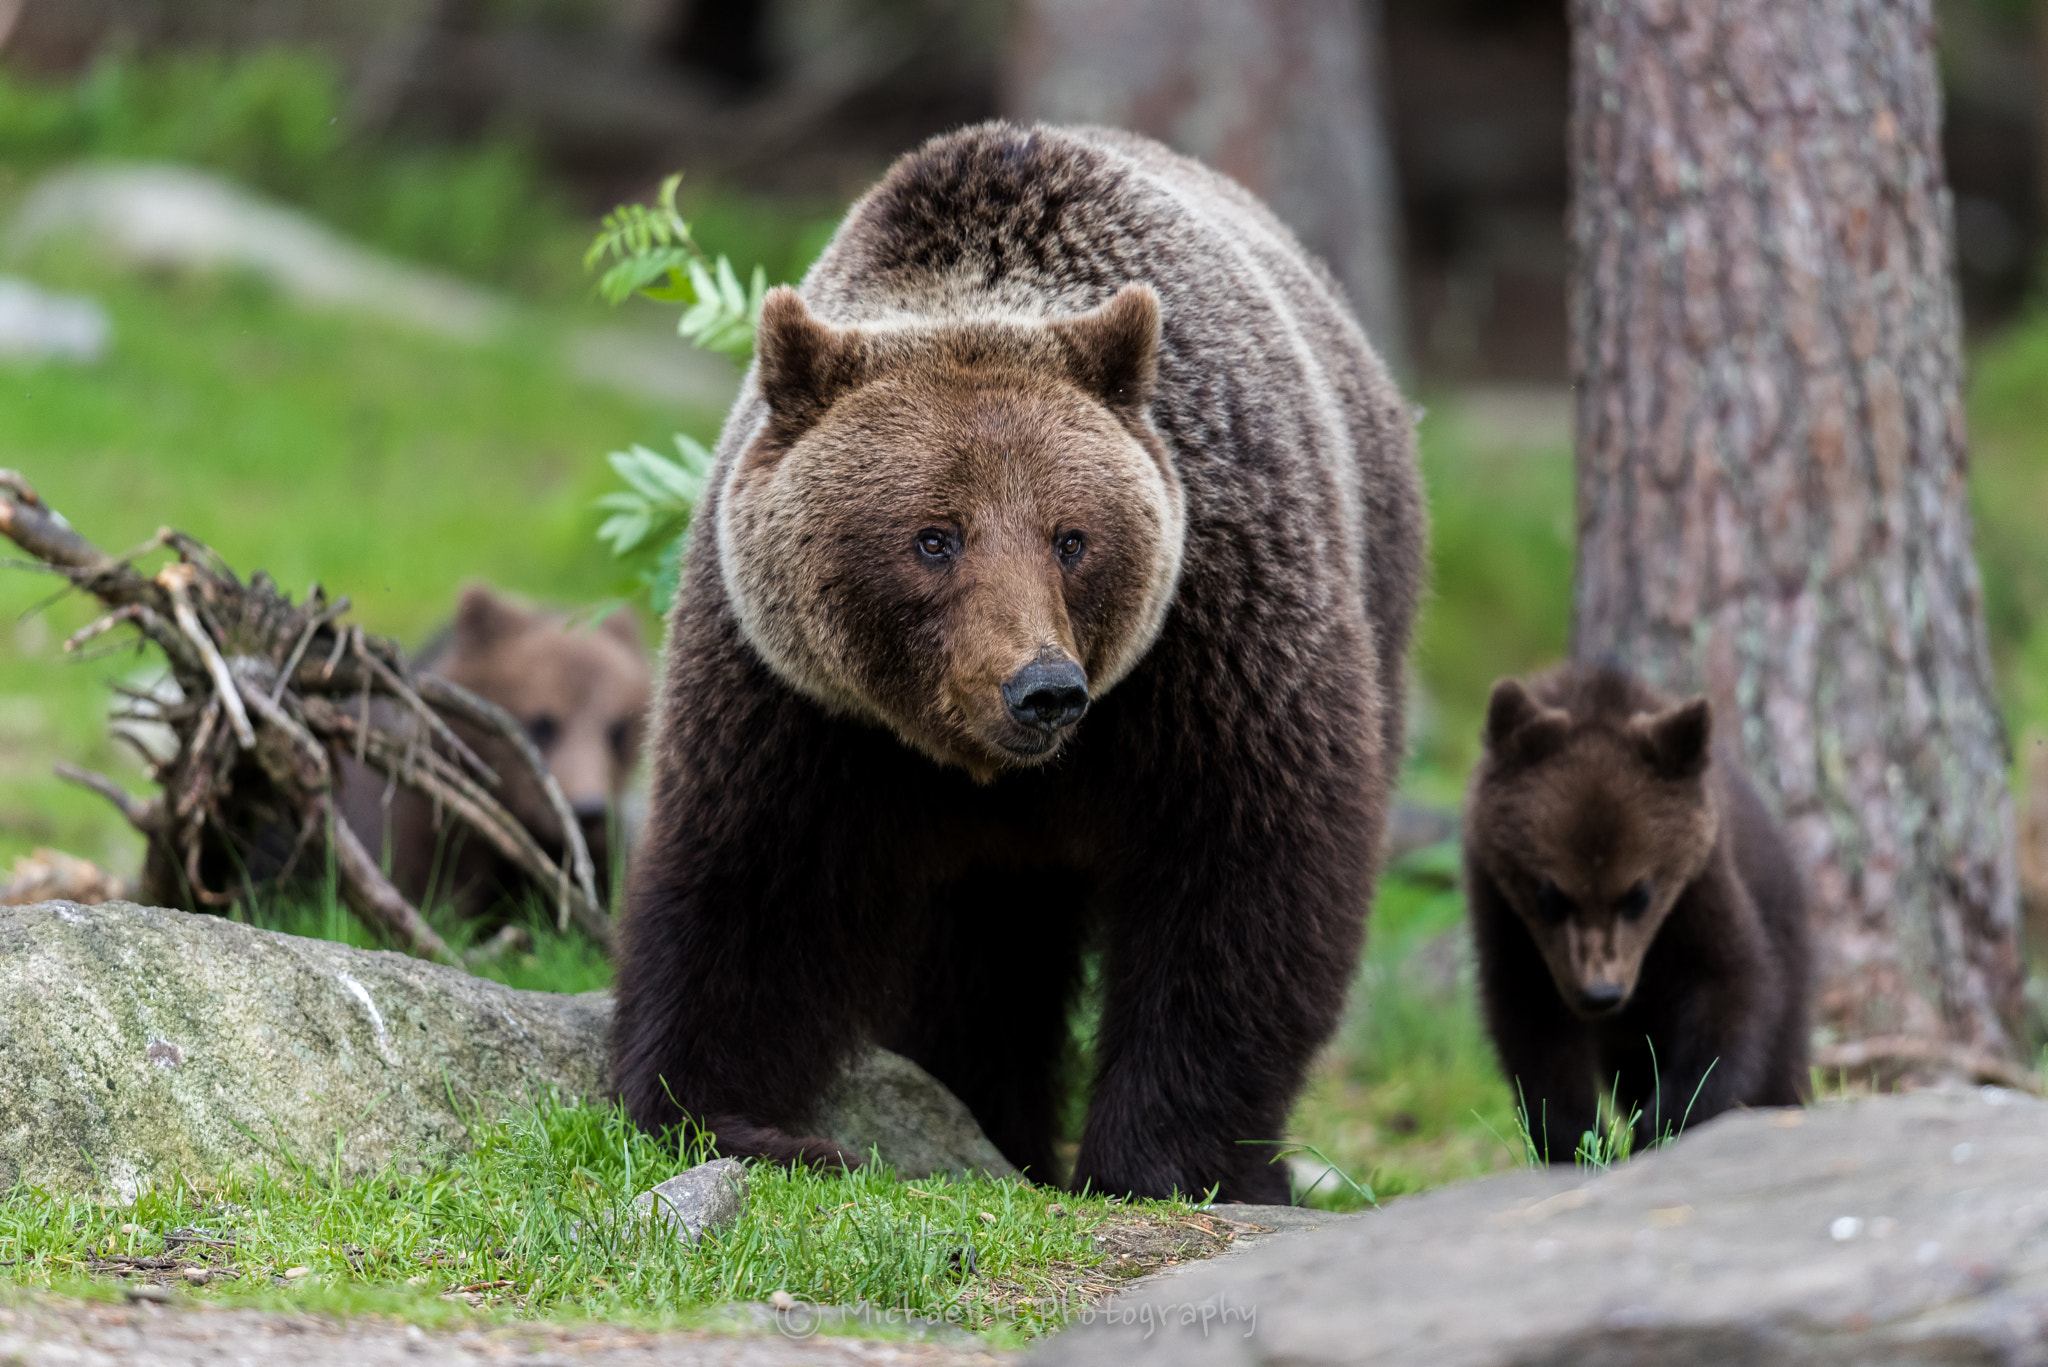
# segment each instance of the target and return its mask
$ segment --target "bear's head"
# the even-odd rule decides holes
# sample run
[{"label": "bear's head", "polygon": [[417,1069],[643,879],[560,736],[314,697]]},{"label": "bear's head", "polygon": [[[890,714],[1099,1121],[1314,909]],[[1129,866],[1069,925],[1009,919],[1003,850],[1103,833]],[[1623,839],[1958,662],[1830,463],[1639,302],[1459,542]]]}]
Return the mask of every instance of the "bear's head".
[{"label": "bear's head", "polygon": [[1589,1020],[1621,1011],[1635,989],[1645,955],[1682,891],[1702,872],[1713,850],[1720,818],[1709,779],[1711,710],[1703,696],[1659,712],[1587,717],[1540,703],[1516,680],[1495,684],[1484,727],[1486,752],[1466,817],[1478,862],[1527,927],[1569,1009]]},{"label": "bear's head", "polygon": [[[601,875],[609,853],[608,819],[632,775],[638,759],[651,692],[651,670],[637,625],[627,612],[613,612],[595,627],[581,627],[562,615],[519,606],[478,584],[464,589],[445,647],[427,666],[434,672],[501,706],[524,726],[579,820]],[[505,742],[463,728],[463,737],[502,778],[496,795],[551,853],[560,854],[563,838],[559,821],[540,786]]]},{"label": "bear's head", "polygon": [[985,783],[1007,768],[1044,763],[1058,753],[1090,705],[1133,668],[1158,636],[1173,597],[1186,535],[1183,487],[1149,418],[1160,331],[1157,297],[1148,286],[1127,286],[1094,312],[1063,319],[833,327],[813,317],[794,290],[778,289],[765,300],[757,340],[757,378],[769,418],[726,476],[717,531],[725,584],[745,638],[787,683],[831,710],[887,726],[910,746]]}]

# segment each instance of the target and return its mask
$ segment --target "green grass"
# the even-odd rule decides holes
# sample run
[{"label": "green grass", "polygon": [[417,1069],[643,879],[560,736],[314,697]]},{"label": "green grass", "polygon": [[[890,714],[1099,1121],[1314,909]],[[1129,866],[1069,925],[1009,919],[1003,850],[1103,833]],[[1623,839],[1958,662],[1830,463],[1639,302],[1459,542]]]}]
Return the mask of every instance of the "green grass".
[{"label": "green grass", "polygon": [[[69,1291],[104,1282],[121,1258],[162,1256],[168,1233],[197,1230],[233,1246],[186,1247],[186,1256],[232,1274],[186,1290],[192,1300],[349,1313],[383,1312],[433,1324],[459,1317],[593,1319],[652,1325],[695,1323],[724,1302],[768,1300],[778,1290],[817,1305],[870,1303],[1016,1342],[1058,1325],[1062,1293],[1104,1260],[1093,1234],[1108,1219],[1186,1220],[1192,1208],[1176,1202],[1121,1203],[988,1179],[899,1181],[887,1167],[834,1176],[751,1164],[748,1209],[737,1222],[692,1246],[627,1211],[631,1197],[704,1158],[701,1146],[663,1142],[636,1130],[617,1108],[543,1104],[503,1122],[475,1126],[475,1150],[439,1170],[413,1175],[394,1170],[355,1180],[336,1179],[313,1154],[249,1176],[145,1190],[130,1207],[22,1188],[0,1198],[0,1257],[15,1284]],[[441,1299],[466,1292],[479,1306]]]},{"label": "green grass", "polygon": [[2048,732],[2048,538],[2042,527],[2048,512],[2048,309],[2042,309],[1974,356],[1969,412],[1972,454],[1970,490],[1993,657],[2008,724],[2015,741]]},{"label": "green grass", "polygon": [[[1289,1123],[1288,1138],[1315,1146],[1326,1161],[1381,1200],[1516,1166],[1514,1097],[1499,1075],[1480,1018],[1472,975],[1462,953],[1464,902],[1451,880],[1456,850],[1446,846],[1420,852],[1390,870],[1382,882],[1363,964],[1343,1030],[1326,1054]],[[1309,1203],[1347,1210],[1366,1204],[1344,1181],[1331,1176],[1309,1193]]]}]

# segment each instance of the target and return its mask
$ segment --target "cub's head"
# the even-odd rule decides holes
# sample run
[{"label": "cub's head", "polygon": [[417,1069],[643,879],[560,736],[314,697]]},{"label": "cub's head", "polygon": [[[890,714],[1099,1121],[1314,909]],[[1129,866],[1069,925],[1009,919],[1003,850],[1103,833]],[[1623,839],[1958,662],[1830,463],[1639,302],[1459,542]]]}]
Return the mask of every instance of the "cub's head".
[{"label": "cub's head", "polygon": [[1486,722],[1485,754],[1466,817],[1473,854],[1531,933],[1567,1006],[1584,1019],[1618,1013],[1632,996],[1646,952],[1682,890],[1703,870],[1715,842],[1719,818],[1708,776],[1712,712],[1705,697],[1655,712],[1604,709],[1590,716],[1542,704],[1516,680],[1504,680],[1493,689]]},{"label": "cub's head", "polygon": [[[445,649],[428,664],[432,671],[505,708],[524,726],[574,811],[601,871],[608,855],[608,816],[630,779],[638,759],[651,692],[651,671],[637,626],[629,614],[615,611],[594,628],[582,628],[557,615],[520,606],[479,585],[465,589]],[[465,737],[504,779],[497,795],[543,844],[559,852],[563,838],[558,821],[542,790],[502,742],[465,733]]]},{"label": "cub's head", "polygon": [[1094,701],[1129,672],[1157,637],[1173,595],[1186,534],[1183,489],[1148,418],[1159,337],[1158,301],[1150,287],[1128,285],[1094,313],[1048,322],[1001,320],[930,327],[835,328],[814,318],[792,289],[767,297],[757,339],[757,378],[770,418],[726,478],[717,530],[725,584],[746,638],[785,681],[830,709],[888,726],[907,744],[984,782],[1006,768],[1044,763],[1058,753]]}]

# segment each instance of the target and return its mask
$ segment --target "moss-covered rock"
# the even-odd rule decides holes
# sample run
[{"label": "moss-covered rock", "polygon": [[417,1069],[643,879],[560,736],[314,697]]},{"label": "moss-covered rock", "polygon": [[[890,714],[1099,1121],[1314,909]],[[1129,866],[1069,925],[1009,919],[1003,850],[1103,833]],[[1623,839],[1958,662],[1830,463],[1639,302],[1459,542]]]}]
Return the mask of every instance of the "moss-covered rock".
[{"label": "moss-covered rock", "polygon": [[[0,1191],[18,1181],[59,1189],[133,1194],[142,1184],[296,1162],[355,1176],[384,1166],[428,1164],[467,1144],[468,1126],[546,1091],[587,1100],[605,1096],[609,997],[520,991],[407,956],[278,934],[221,919],[116,902],[93,907],[59,902],[0,909]],[[821,1129],[850,1148],[876,1148],[906,1176],[956,1168],[1009,1169],[957,1100],[904,1060],[879,1055],[857,1064]],[[887,1087],[862,1085],[870,1072]]]}]

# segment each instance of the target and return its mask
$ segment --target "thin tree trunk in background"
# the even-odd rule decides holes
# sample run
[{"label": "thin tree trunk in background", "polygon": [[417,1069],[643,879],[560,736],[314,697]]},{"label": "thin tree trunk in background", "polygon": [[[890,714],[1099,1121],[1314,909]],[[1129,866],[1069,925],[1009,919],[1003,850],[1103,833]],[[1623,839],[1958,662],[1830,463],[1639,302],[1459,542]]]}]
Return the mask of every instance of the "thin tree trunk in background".
[{"label": "thin tree trunk in background", "polygon": [[1374,346],[1398,372],[1406,372],[1407,353],[1401,292],[1397,185],[1382,107],[1380,61],[1381,14],[1378,0],[1023,0],[1006,76],[1003,107],[1013,119],[1113,125],[1150,135],[1221,170],[1263,198],[1342,282]]},{"label": "thin tree trunk in background", "polygon": [[2020,1001],[2009,755],[1994,692],[1966,499],[1958,321],[1931,0],[1573,0],[1571,347],[1577,395],[1579,540],[1572,651],[1579,660],[1614,658],[1677,690],[1706,690],[1785,823],[1809,884],[1819,958],[1818,1018],[1823,1044],[1894,1039],[1945,1046],[1953,1059],[2013,1056]]}]

